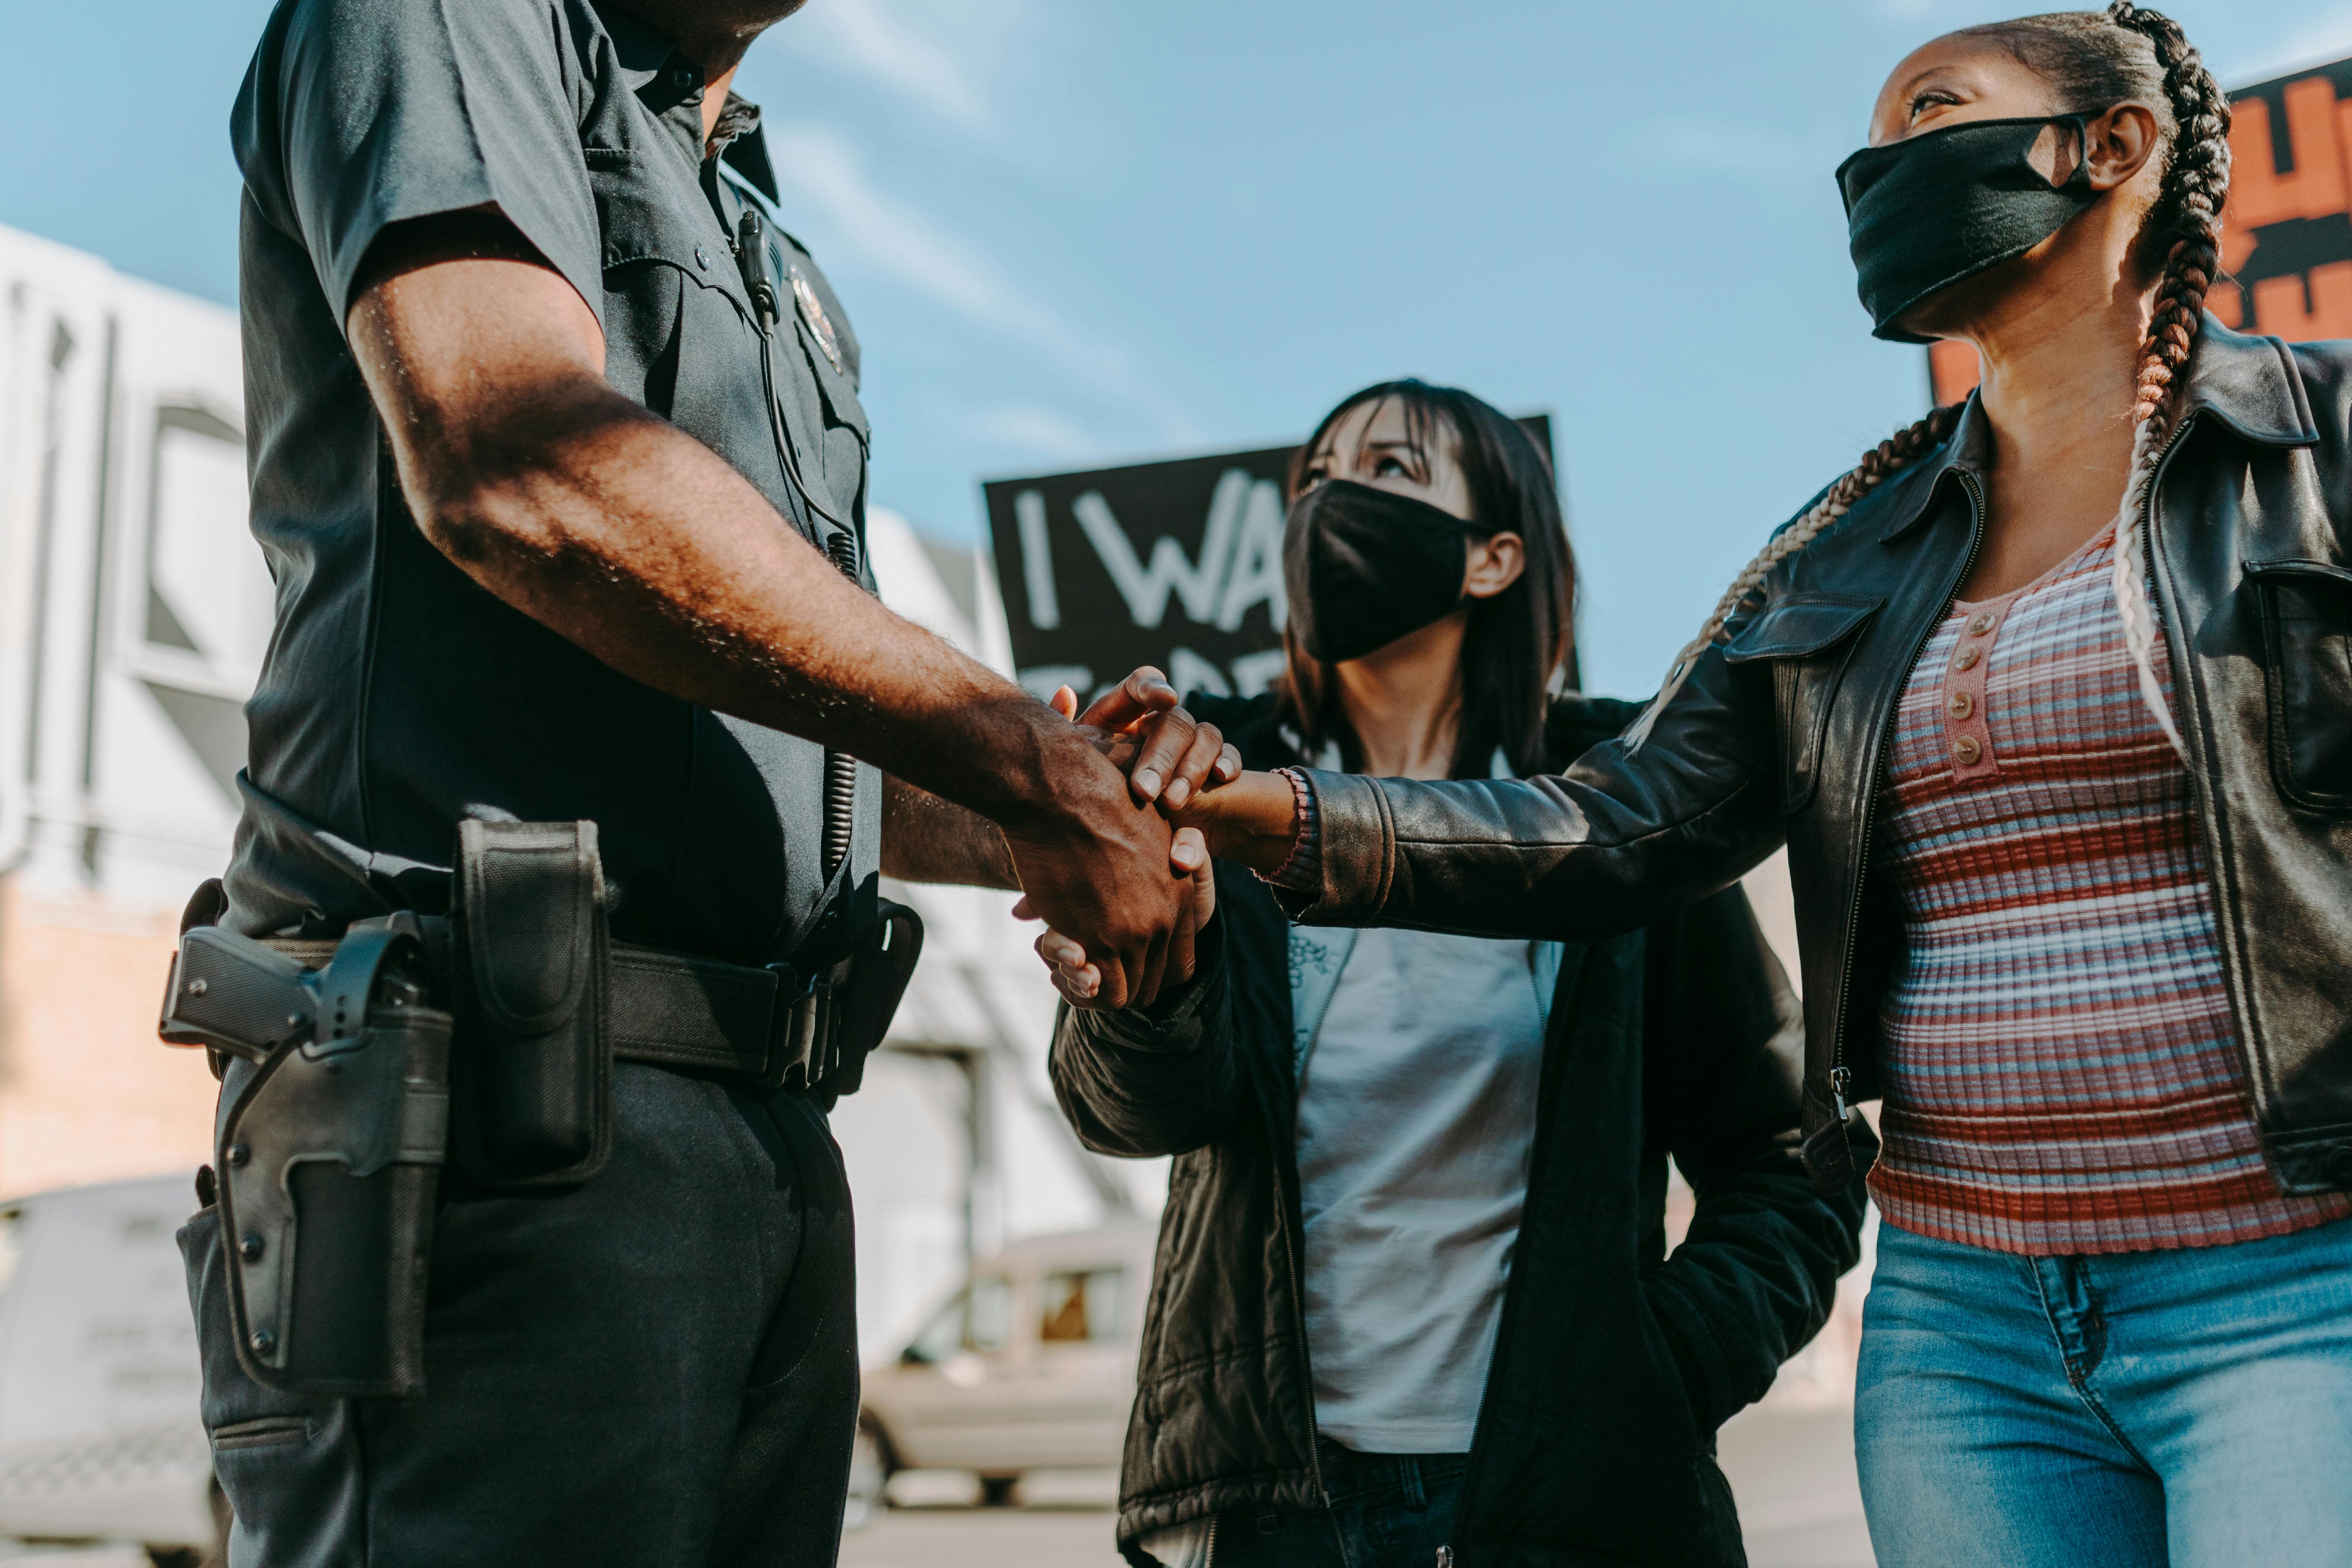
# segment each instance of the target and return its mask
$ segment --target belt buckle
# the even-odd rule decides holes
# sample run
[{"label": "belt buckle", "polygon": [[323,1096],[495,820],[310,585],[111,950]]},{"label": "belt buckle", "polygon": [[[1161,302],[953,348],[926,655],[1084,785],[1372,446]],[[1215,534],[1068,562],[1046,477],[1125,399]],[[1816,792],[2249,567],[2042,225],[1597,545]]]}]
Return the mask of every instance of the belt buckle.
[{"label": "belt buckle", "polygon": [[776,962],[764,966],[778,981],[772,1005],[765,1058],[757,1086],[769,1092],[786,1088],[804,1088],[819,1037],[822,1014],[821,987],[813,976],[804,976],[788,962]]}]

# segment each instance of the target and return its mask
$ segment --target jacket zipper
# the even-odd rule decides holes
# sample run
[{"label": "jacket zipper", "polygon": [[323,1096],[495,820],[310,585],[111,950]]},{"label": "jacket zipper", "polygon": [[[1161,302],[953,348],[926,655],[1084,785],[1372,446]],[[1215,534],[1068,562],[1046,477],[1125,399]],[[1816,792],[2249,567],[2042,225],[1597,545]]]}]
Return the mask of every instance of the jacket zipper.
[{"label": "jacket zipper", "polygon": [[1949,612],[1979,552],[1986,523],[1986,505],[1980,483],[1974,474],[1963,470],[1958,475],[1971,505],[1971,542],[1957,574],[1950,579],[1938,613],[1928,618],[1915,645],[1891,706],[1879,714],[1873,740],[1873,762],[1855,866],[1849,890],[1849,910],[1832,1036],[1830,1074],[1835,1113],[1842,1132],[1851,1110],[1852,1071],[1845,1062],[1846,1020],[1850,1004],[1862,902],[1878,803],[1885,776],[1886,735],[1927,646]]},{"label": "jacket zipper", "polygon": [[1221,1515],[1212,1515],[1209,1523],[1205,1552],[1202,1568],[1213,1568],[1216,1553],[1216,1541]]}]

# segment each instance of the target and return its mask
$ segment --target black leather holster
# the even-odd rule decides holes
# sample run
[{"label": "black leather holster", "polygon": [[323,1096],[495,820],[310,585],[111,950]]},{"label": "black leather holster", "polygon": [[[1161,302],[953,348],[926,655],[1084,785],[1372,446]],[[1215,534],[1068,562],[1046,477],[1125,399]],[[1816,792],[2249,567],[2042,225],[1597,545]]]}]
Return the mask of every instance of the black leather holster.
[{"label": "black leather holster", "polygon": [[255,940],[222,929],[219,884],[208,882],[191,903],[159,1023],[166,1044],[207,1047],[224,1080],[215,1150],[218,1199],[240,1363],[263,1384],[337,1395],[403,1395],[421,1391],[425,1284],[442,1164],[452,1159],[469,1185],[492,1192],[561,1189],[593,1179],[612,1150],[614,1059],[729,1079],[757,1090],[800,1089],[832,1100],[858,1088],[866,1057],[885,1037],[922,949],[922,924],[913,910],[890,902],[812,973],[785,962],[757,968],[613,942],[594,824],[463,823],[449,918],[397,913],[354,923],[339,941]]}]

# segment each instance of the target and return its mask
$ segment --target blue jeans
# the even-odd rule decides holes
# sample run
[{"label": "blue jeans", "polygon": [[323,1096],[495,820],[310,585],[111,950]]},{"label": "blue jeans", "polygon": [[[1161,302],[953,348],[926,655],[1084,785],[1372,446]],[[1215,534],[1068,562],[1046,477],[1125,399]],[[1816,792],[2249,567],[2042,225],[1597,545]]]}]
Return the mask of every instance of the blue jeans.
[{"label": "blue jeans", "polygon": [[1357,1454],[1327,1440],[1318,1447],[1325,1490],[1331,1506],[1328,1513],[1247,1510],[1223,1514],[1217,1521],[1213,1568],[1433,1568],[1440,1548],[1449,1544],[1468,1455],[1395,1456]]},{"label": "blue jeans", "polygon": [[1932,1239],[1882,1224],[1859,1367],[1855,1437],[1864,1502],[1879,1568],[2218,1568],[2352,1564],[2352,1221],[2277,1237],[2216,1247],[2037,1258]]}]

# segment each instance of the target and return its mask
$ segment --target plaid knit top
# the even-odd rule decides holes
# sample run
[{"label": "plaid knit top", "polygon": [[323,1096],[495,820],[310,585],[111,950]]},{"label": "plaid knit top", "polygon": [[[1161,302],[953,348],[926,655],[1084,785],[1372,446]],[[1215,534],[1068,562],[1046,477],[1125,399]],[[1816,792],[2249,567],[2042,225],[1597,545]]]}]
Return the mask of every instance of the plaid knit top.
[{"label": "plaid knit top", "polygon": [[2112,528],[2036,582],[2004,597],[1958,605],[1928,642],[1900,702],[1881,819],[1906,918],[1906,952],[1883,1005],[1885,1152],[1869,1182],[1886,1218],[1911,1231],[2017,1254],[2097,1253],[2221,1244],[2276,1235],[2352,1214],[2352,1195],[2284,1196],[2262,1160],[2221,966],[2205,856],[2192,813],[2189,777],[2142,701],[2111,586]]}]

